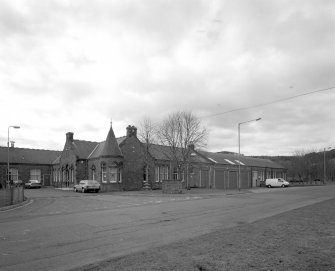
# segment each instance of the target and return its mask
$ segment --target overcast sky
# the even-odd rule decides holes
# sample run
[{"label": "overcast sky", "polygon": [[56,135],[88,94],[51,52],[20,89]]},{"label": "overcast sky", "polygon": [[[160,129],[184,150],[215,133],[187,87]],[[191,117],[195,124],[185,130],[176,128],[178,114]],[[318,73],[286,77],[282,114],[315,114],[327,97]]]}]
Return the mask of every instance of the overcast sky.
[{"label": "overcast sky", "polygon": [[[232,1],[216,0],[98,0],[66,0],[0,0],[0,115],[0,146],[7,146],[7,126],[20,125],[21,129],[10,129],[10,137],[17,147],[58,150],[63,150],[66,132],[74,132],[74,138],[91,141],[105,141],[112,119],[114,131],[117,137],[124,136],[128,125],[138,126],[143,117],[149,117],[157,123],[176,110],[191,110],[209,131],[207,151],[238,151],[238,123],[261,117],[261,121],[241,124],[241,152],[247,155],[292,155],[298,150],[318,150],[335,145],[335,2],[331,0],[276,0],[236,0]],[[296,98],[270,104],[268,103],[296,96]],[[305,93],[310,95],[298,96]]]}]

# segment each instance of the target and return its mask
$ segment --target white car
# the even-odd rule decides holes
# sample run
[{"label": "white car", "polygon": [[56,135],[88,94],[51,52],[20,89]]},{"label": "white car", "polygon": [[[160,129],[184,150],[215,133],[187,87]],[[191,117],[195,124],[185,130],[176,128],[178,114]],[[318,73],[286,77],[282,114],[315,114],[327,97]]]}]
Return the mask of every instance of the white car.
[{"label": "white car", "polygon": [[26,182],[24,186],[28,189],[29,187],[29,189],[32,188],[41,188],[42,186],[40,182],[41,181],[35,180],[28,180],[30,181]]},{"label": "white car", "polygon": [[100,183],[94,180],[81,180],[79,183],[74,186],[74,191],[76,192],[80,191],[80,192],[84,193],[88,191],[100,192]]},{"label": "white car", "polygon": [[282,178],[274,178],[272,179],[266,179],[265,184],[265,186],[270,188],[275,187],[287,187],[289,186],[289,182],[288,182]]}]

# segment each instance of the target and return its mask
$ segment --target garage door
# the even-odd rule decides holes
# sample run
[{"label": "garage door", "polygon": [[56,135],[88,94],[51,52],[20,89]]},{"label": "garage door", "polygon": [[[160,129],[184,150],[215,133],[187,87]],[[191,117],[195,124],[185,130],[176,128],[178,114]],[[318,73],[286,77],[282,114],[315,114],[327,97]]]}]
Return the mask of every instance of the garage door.
[{"label": "garage door", "polygon": [[247,171],[242,171],[241,174],[241,186],[239,186],[243,189],[249,188],[250,187],[249,184],[249,175]]},{"label": "garage door", "polygon": [[238,180],[237,175],[238,177],[237,171],[229,171],[229,176],[228,185],[227,189],[236,189],[238,188],[237,181]]},{"label": "garage door", "polygon": [[201,187],[207,188],[211,187],[209,185],[209,170],[201,170]]},{"label": "garage door", "polygon": [[217,170],[216,168],[215,173],[215,188],[220,189],[225,189],[225,171],[221,170]]}]

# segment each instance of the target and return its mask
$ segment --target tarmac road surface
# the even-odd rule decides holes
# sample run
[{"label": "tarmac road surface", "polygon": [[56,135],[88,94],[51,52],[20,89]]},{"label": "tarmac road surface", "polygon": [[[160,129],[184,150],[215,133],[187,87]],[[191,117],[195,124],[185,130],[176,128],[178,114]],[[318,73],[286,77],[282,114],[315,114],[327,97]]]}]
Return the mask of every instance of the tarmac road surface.
[{"label": "tarmac road surface", "polygon": [[248,223],[294,209],[332,198],[335,194],[335,185],[324,186],[302,187],[270,189],[258,189],[253,192],[241,193],[235,193],[220,191],[208,194],[202,193],[175,195],[163,195],[158,192],[134,193],[83,194],[46,188],[25,191],[30,201],[24,206],[10,210],[0,211],[0,256],[1,270],[66,270],[113,257],[128,254],[133,252],[183,239],[195,237],[218,229],[231,227],[244,223]]}]

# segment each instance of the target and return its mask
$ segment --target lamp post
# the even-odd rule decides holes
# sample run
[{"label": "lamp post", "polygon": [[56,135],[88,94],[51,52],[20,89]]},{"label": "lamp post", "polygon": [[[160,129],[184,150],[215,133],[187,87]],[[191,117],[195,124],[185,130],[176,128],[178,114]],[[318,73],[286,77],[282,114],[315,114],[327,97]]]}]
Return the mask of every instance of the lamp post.
[{"label": "lamp post", "polygon": [[9,189],[10,185],[9,186],[10,182],[10,178],[9,176],[10,174],[10,170],[9,155],[9,132],[10,128],[18,129],[21,127],[19,126],[8,126],[8,133],[7,148],[7,186]]},{"label": "lamp post", "polygon": [[[239,123],[238,124],[238,148],[239,158],[241,154],[240,151],[240,126],[243,124],[255,121],[258,121],[262,119],[260,118],[256,118],[258,119],[254,119],[246,121]],[[240,177],[241,173],[240,166],[240,162],[239,160],[238,167],[238,189],[240,192],[241,186],[241,179]]]},{"label": "lamp post", "polygon": [[324,160],[323,158],[324,162],[323,160],[324,164],[324,175],[323,173],[324,176],[323,181],[324,185],[326,181],[326,149],[329,150],[327,149],[331,149],[331,147],[327,147],[329,148],[324,148],[324,155],[323,156]]}]

